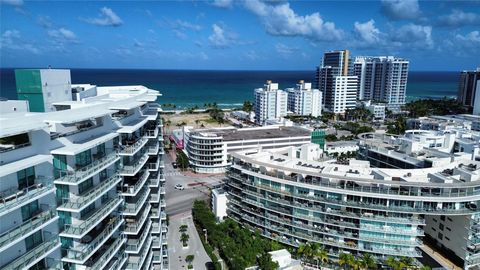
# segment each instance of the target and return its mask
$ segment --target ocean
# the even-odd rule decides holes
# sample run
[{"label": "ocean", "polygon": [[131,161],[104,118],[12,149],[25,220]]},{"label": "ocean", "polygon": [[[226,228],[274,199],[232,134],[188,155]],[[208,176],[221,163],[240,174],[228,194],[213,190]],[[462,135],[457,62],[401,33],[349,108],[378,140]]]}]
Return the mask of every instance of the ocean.
[{"label": "ocean", "polygon": [[[202,107],[206,103],[216,102],[220,107],[228,108],[241,106],[246,99],[252,101],[254,88],[262,87],[266,80],[271,80],[279,83],[280,88],[293,87],[300,79],[310,83],[314,80],[315,74],[314,70],[304,71],[228,71],[198,70],[161,70],[121,69],[71,69],[72,83],[88,83],[100,86],[117,85],[144,85],[152,89],[158,90],[164,95],[157,100],[161,104],[174,104],[179,108],[186,108],[196,106]],[[410,71],[407,86],[407,100],[430,98],[456,97],[458,86],[459,72],[448,72]],[[16,99],[14,69],[1,68],[0,73],[0,96],[9,99]]]}]

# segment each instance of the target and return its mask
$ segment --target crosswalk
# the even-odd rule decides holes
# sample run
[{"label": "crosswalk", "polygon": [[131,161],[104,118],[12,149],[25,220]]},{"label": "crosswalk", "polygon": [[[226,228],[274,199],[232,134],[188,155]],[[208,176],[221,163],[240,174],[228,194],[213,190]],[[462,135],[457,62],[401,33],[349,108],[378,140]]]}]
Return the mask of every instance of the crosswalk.
[{"label": "crosswalk", "polygon": [[166,177],[173,176],[178,176],[183,175],[179,172],[177,171],[171,171],[169,172],[164,172],[164,176]]}]

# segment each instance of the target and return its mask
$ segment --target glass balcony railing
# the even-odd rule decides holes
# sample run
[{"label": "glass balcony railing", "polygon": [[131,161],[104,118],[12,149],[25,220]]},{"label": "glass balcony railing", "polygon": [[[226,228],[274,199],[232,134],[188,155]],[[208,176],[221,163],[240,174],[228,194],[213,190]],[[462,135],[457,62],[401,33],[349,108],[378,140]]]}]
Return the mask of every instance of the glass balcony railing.
[{"label": "glass balcony railing", "polygon": [[161,200],[160,203],[160,207],[166,207],[166,201],[165,200]]},{"label": "glass balcony railing", "polygon": [[144,205],[150,194],[150,188],[146,187],[143,192],[139,195],[138,196],[137,201],[134,203],[130,203],[126,202],[124,205],[124,208],[123,213],[126,214],[132,214],[136,215],[138,212]]},{"label": "glass balcony railing", "polygon": [[98,185],[92,188],[84,194],[73,198],[66,198],[66,202],[58,207],[60,211],[78,210],[77,211],[87,206],[97,199],[103,194],[114,188],[123,178],[115,173],[114,175],[103,181]]},{"label": "glass balcony railing", "polygon": [[122,170],[121,169],[121,174],[132,175],[136,174],[145,164],[147,161],[149,157],[147,153],[147,152],[142,150],[141,155],[141,157],[134,161],[133,162],[124,164]]},{"label": "glass balcony railing", "polygon": [[115,255],[122,245],[126,242],[126,238],[123,236],[121,236],[116,239],[110,244],[109,245],[105,245],[103,246],[107,249],[98,251],[96,252],[100,255],[95,258],[88,261],[87,261],[86,265],[86,269],[91,270],[104,269],[104,267],[108,262],[113,255]]},{"label": "glass balcony railing", "polygon": [[126,251],[128,251],[132,253],[139,253],[141,249],[145,244],[145,239],[146,241],[147,237],[151,239],[151,226],[152,222],[149,220],[147,224],[146,228],[140,238],[136,239],[128,239],[127,242]]},{"label": "glass balcony railing", "polygon": [[0,235],[0,250],[5,246],[10,243],[14,242],[18,239],[25,236],[27,234],[35,231],[41,226],[46,223],[52,220],[56,215],[56,211],[52,210],[47,210],[49,211],[42,212],[28,220],[24,221],[21,225],[11,229],[7,231]]},{"label": "glass balcony railing", "polygon": [[149,144],[147,145],[148,149],[148,154],[151,155],[157,155],[159,150],[159,145],[158,141],[152,144]]},{"label": "glass balcony railing", "polygon": [[142,266],[146,259],[149,254],[151,255],[151,249],[150,249],[152,242],[152,238],[153,237],[149,236],[146,241],[140,255],[138,256],[129,256],[128,262],[126,266],[126,270],[134,270],[143,269]]},{"label": "glass balcony railing", "polygon": [[120,155],[132,155],[136,153],[146,145],[148,141],[148,138],[144,137],[141,137],[136,141],[129,144],[125,145],[122,146],[120,151],[119,152]]},{"label": "glass balcony railing", "polygon": [[120,249],[116,255],[115,256],[112,263],[111,262],[111,266],[106,265],[108,266],[104,269],[116,270],[118,270],[122,269],[123,266],[128,258],[128,256],[124,249]]},{"label": "glass balcony railing", "polygon": [[18,207],[35,197],[39,197],[53,191],[55,188],[51,178],[44,177],[39,175],[35,180],[35,184],[20,190],[17,189],[13,189],[0,193],[0,215],[5,213],[7,213],[3,211],[11,211],[17,207]]},{"label": "glass balcony railing", "polygon": [[150,215],[151,205],[148,205],[143,212],[141,216],[138,220],[130,218],[129,217],[125,218],[126,222],[124,232],[127,233],[139,234],[138,233]]},{"label": "glass balcony railing", "polygon": [[150,162],[148,164],[148,169],[151,171],[158,171],[158,169],[160,166],[160,159],[158,158],[157,157],[156,161]]},{"label": "glass balcony railing", "polygon": [[3,270],[10,270],[27,269],[31,264],[40,259],[46,256],[51,252],[52,252],[54,248],[58,247],[60,244],[57,236],[52,239],[44,242],[39,245],[28,252],[20,256],[20,257],[6,265],[1,268]]},{"label": "glass balcony railing", "polygon": [[68,237],[68,235],[82,236],[92,229],[97,224],[103,220],[106,216],[117,208],[121,203],[123,199],[119,197],[114,197],[102,205],[102,207],[94,210],[90,216],[86,219],[77,224],[65,224],[65,227],[61,235],[62,236]]},{"label": "glass balcony railing", "polygon": [[112,219],[108,221],[106,226],[90,243],[80,244],[74,247],[65,250],[66,252],[66,258],[77,261],[82,262],[92,255],[97,249],[103,243],[112,235],[114,231],[116,231],[123,222],[123,219],[117,216],[112,218]]},{"label": "glass balcony railing", "polygon": [[62,182],[65,182],[77,184],[88,178],[93,175],[101,171],[102,169],[107,167],[116,162],[120,159],[115,151],[110,153],[105,156],[94,161],[90,164],[86,166],[77,169],[73,171],[64,171],[60,172],[61,177],[53,181],[57,184],[62,184]]},{"label": "glass balcony railing", "polygon": [[149,171],[148,170],[144,170],[141,174],[140,178],[138,179],[134,185],[129,184],[126,180],[125,178],[124,183],[122,187],[122,192],[124,196],[135,196],[145,185],[150,175]]}]

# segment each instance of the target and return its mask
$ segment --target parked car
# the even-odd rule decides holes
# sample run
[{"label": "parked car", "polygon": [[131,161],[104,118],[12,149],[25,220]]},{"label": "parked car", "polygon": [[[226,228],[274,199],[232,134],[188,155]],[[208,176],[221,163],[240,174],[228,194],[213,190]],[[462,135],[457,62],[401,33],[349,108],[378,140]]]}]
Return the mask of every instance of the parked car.
[{"label": "parked car", "polygon": [[176,162],[173,162],[171,163],[173,168],[175,169],[179,167],[178,166]]},{"label": "parked car", "polygon": [[175,189],[180,190],[184,190],[184,186],[181,184],[176,184],[174,187]]},{"label": "parked car", "polygon": [[206,262],[205,265],[205,269],[208,270],[215,270],[215,267],[213,262]]}]

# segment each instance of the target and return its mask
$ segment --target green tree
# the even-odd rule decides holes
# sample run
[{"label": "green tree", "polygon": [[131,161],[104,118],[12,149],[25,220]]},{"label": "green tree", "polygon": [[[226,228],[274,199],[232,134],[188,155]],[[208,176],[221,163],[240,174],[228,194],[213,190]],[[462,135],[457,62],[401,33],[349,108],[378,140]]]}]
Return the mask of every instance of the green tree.
[{"label": "green tree", "polygon": [[253,103],[249,101],[244,101],[242,108],[243,111],[247,112],[251,112],[253,109]]},{"label": "green tree", "polygon": [[396,258],[392,256],[388,256],[385,261],[385,264],[394,270],[402,270],[404,268],[404,264],[399,260]]},{"label": "green tree", "polygon": [[188,226],[184,224],[185,225],[181,225],[179,228],[179,232],[183,233],[187,231]]},{"label": "green tree", "polygon": [[176,155],[176,162],[179,167],[183,170],[187,169],[189,166],[189,162],[188,158],[183,151],[179,150],[177,150]]},{"label": "green tree", "polygon": [[275,270],[279,268],[279,264],[277,262],[273,262],[269,253],[263,253],[258,259],[257,261],[258,265],[261,270]]},{"label": "green tree", "polygon": [[363,269],[377,269],[377,263],[374,257],[369,253],[363,253],[363,254],[360,259],[361,267]]},{"label": "green tree", "polygon": [[182,233],[180,239],[180,240],[185,248],[188,245],[189,235],[185,233]]},{"label": "green tree", "polygon": [[194,259],[194,255],[190,254],[191,255],[187,255],[185,259],[185,260],[188,264],[189,268],[188,266],[189,269],[192,268],[192,264]]},{"label": "green tree", "polygon": [[339,254],[339,259],[338,263],[340,266],[344,266],[351,267],[354,262],[355,258],[352,254],[348,253],[343,253],[343,252]]}]

